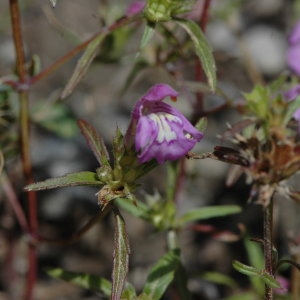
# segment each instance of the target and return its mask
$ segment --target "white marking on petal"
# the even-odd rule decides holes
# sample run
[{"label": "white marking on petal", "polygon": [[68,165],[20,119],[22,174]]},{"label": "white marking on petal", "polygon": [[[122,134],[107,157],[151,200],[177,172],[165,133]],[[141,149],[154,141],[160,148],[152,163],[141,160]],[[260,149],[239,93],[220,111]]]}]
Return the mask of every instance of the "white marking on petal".
[{"label": "white marking on petal", "polygon": [[163,143],[164,141],[169,142],[173,140],[176,140],[177,138],[176,132],[172,129],[171,123],[182,123],[182,121],[177,117],[173,115],[165,113],[153,113],[148,115],[149,118],[157,124],[158,128],[157,142],[159,143]]},{"label": "white marking on petal", "polygon": [[192,135],[189,133],[185,133],[185,137],[188,139],[193,140],[194,139]]}]

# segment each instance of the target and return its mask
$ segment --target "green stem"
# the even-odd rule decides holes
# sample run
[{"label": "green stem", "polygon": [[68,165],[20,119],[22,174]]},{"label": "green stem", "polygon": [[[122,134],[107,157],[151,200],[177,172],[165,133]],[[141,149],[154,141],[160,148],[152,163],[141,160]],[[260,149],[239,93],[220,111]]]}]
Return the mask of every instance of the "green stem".
[{"label": "green stem", "polygon": [[168,250],[171,250],[178,249],[177,233],[174,229],[167,231],[167,242]]},{"label": "green stem", "polygon": [[[30,155],[29,138],[29,110],[28,105],[29,99],[27,91],[19,91],[20,113],[20,133],[21,155],[23,167],[23,171],[26,183],[29,184],[33,182],[32,173],[32,167]],[[10,11],[14,44],[16,55],[16,66],[20,84],[26,83],[27,75],[25,64],[25,58],[23,38],[22,34],[20,13],[18,0],[9,0],[10,7]],[[29,261],[29,267],[24,295],[24,299],[28,300],[32,298],[33,288],[35,284],[37,267],[36,262],[36,247],[32,243],[29,247],[28,259]],[[29,192],[28,195],[29,227],[30,232],[33,236],[37,231],[38,226],[37,217],[37,209],[36,192]]]},{"label": "green stem", "polygon": [[[264,230],[264,238],[263,236],[264,242],[264,252],[265,266],[265,270],[268,274],[272,276],[274,275],[273,264],[273,197],[271,197],[270,202],[264,209],[264,226],[263,224]],[[270,286],[266,285],[265,286],[265,300],[273,300],[273,290]]]}]

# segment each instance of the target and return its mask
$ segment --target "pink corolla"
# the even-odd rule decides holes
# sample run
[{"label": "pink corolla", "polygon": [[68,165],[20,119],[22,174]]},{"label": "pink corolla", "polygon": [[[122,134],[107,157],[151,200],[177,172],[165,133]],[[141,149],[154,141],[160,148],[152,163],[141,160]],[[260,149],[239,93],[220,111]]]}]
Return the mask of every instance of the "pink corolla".
[{"label": "pink corolla", "polygon": [[126,14],[128,16],[134,15],[139,13],[143,10],[145,6],[145,2],[141,1],[135,1],[131,3],[127,9]]},{"label": "pink corolla", "polygon": [[177,99],[178,93],[168,85],[164,84],[156,84],[140,99],[137,102],[132,113],[132,117],[125,139],[128,148],[134,145],[140,163],[144,163],[155,158],[160,165],[168,160],[172,161],[180,158],[187,154],[203,137],[203,133],[199,132],[178,110],[170,105],[163,102],[166,97],[173,99]]},{"label": "pink corolla", "polygon": [[288,41],[289,43],[289,47],[287,53],[287,63],[289,67],[293,72],[299,76],[300,76],[300,22],[298,22],[293,29],[290,36]]},{"label": "pink corolla", "polygon": [[[295,101],[295,100],[300,94],[300,84],[297,85],[288,90],[284,93],[284,98],[288,101]],[[300,129],[300,108],[299,108],[294,112],[293,117],[298,123],[299,125],[299,131]],[[300,32],[299,33],[300,35]]]}]

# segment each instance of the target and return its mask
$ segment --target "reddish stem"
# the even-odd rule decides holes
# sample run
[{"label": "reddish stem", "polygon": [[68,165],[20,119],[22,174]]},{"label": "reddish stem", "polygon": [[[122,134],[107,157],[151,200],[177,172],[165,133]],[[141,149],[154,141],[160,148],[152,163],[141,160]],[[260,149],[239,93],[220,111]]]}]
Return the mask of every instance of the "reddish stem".
[{"label": "reddish stem", "polygon": [[[23,171],[26,183],[29,184],[33,182],[32,171],[32,167],[30,155],[29,138],[29,113],[28,104],[29,100],[27,91],[19,91],[20,111],[20,134],[21,154],[23,167]],[[23,38],[22,34],[20,13],[18,0],[9,0],[10,7],[10,11],[14,44],[16,55],[16,66],[20,85],[25,84],[28,74],[25,65],[25,58]],[[24,293],[24,299],[28,300],[32,298],[33,289],[36,279],[36,248],[30,244],[28,256],[29,264],[29,268],[27,278],[27,282]],[[37,231],[38,226],[37,215],[37,209],[36,192],[30,192],[27,194],[28,200],[29,222],[29,227],[30,233],[34,235]]]},{"label": "reddish stem", "polygon": [[12,186],[7,176],[4,172],[2,172],[1,177],[1,186],[10,204],[23,231],[29,233],[29,226],[26,217],[18,199]]},{"label": "reddish stem", "polygon": [[[274,276],[273,259],[273,197],[271,197],[270,202],[267,207],[264,208],[264,225],[263,229],[264,233],[264,250],[265,266],[265,270],[269,275]],[[273,300],[273,290],[270,286],[266,284],[265,287],[265,295],[264,299],[267,300]]]},{"label": "reddish stem", "polygon": [[[196,94],[196,102],[194,106],[194,113],[193,117],[192,117],[195,122],[202,116],[204,112],[203,97],[203,93],[199,92],[197,93]],[[199,24],[203,32],[205,32],[207,24],[209,17],[209,10],[211,2],[211,0],[205,0],[201,15],[200,17]],[[199,60],[196,60],[195,71],[195,77],[196,81],[201,82],[205,81],[204,80],[204,75],[203,70],[201,64]]]},{"label": "reddish stem", "polygon": [[114,23],[111,26],[103,28],[101,31],[95,34],[90,38],[67,53],[62,57],[56,61],[51,65],[47,68],[42,71],[38,74],[30,79],[30,85],[32,85],[39,81],[50,74],[73,57],[78,53],[83,50],[95,39],[100,35],[98,34],[102,34],[106,32],[108,33],[112,32],[117,29],[132,22],[137,20],[137,16],[133,16],[135,17],[124,17],[119,19]]}]

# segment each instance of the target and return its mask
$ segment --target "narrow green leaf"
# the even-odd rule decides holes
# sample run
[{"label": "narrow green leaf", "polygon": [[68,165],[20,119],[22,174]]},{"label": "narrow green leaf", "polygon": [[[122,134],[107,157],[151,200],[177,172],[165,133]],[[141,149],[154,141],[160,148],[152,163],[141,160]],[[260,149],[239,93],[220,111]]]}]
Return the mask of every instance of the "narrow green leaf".
[{"label": "narrow green leaf", "polygon": [[110,166],[109,161],[109,157],[108,152],[103,140],[98,134],[94,127],[92,126],[87,122],[83,120],[79,120],[78,123],[82,133],[84,136],[89,146],[93,152],[96,158],[100,165],[106,166]]},{"label": "narrow green leaf", "polygon": [[114,247],[113,254],[114,260],[113,260],[112,283],[112,300],[119,300],[123,291],[124,286],[126,277],[128,270],[130,248],[124,220],[117,209],[114,210],[115,224]]},{"label": "narrow green leaf", "polygon": [[230,277],[221,273],[215,272],[206,272],[200,277],[203,279],[216,284],[220,284],[231,288],[235,290],[238,286],[234,279],[233,279]]},{"label": "narrow green leaf", "polygon": [[155,24],[151,23],[147,23],[143,33],[142,38],[140,44],[140,49],[144,48],[149,42],[153,36],[155,31]]},{"label": "narrow green leaf", "polygon": [[47,272],[50,276],[59,279],[61,279],[74,284],[83,288],[103,293],[106,297],[109,297],[111,293],[111,283],[107,280],[103,278],[93,275],[88,275],[90,274],[72,272],[63,270],[64,269],[57,268],[53,268],[55,269],[48,269]]},{"label": "narrow green leaf", "polygon": [[136,292],[134,286],[131,284],[127,282],[126,281],[124,289],[121,296],[121,300],[136,300],[137,298]]},{"label": "narrow green leaf", "polygon": [[148,208],[145,204],[141,202],[137,202],[137,205],[133,205],[133,203],[127,199],[121,198],[119,198],[114,201],[118,204],[118,207],[120,207],[132,215],[136,217],[141,218],[145,220],[149,220],[150,216],[149,215]]},{"label": "narrow green leaf", "polygon": [[250,276],[260,276],[262,271],[254,267],[247,265],[244,264],[240,262],[235,260],[234,262],[233,260],[233,267],[239,272],[245,275]]},{"label": "narrow green leaf", "polygon": [[135,63],[127,76],[121,91],[121,95],[124,94],[131,85],[136,78],[140,73],[143,70],[150,66],[150,65],[146,60],[142,59],[138,59]]},{"label": "narrow green leaf", "polygon": [[[262,247],[263,246],[258,243],[254,241],[249,240],[249,238],[245,236],[244,243],[249,261],[251,265],[258,269],[262,269],[264,265],[264,260]],[[264,284],[260,278],[255,276],[256,277],[250,277],[250,278],[252,285],[258,294],[263,295],[264,291]]]},{"label": "narrow green leaf", "polygon": [[189,292],[188,287],[188,278],[187,273],[184,267],[180,261],[179,260],[179,264],[175,274],[175,283],[178,290],[178,293],[181,299],[189,300],[192,299],[191,293]]},{"label": "narrow green leaf", "polygon": [[285,115],[284,122],[284,124],[286,124],[290,121],[293,116],[293,115],[296,111],[296,110],[300,108],[300,96],[297,97],[297,98],[289,103],[287,111]]},{"label": "narrow green leaf", "polygon": [[203,131],[204,133],[207,127],[207,123],[208,123],[207,117],[202,117],[202,119],[201,117],[195,125],[195,129],[196,128],[201,132],[203,133]]},{"label": "narrow green leaf", "polygon": [[98,49],[105,36],[107,35],[107,32],[101,32],[100,34],[89,43],[80,59],[78,61],[74,71],[72,75],[64,89],[61,95],[61,99],[63,99],[70,95],[74,89],[80,81],[86,74],[90,65],[94,59],[98,51]]},{"label": "narrow green leaf", "polygon": [[222,300],[256,300],[258,299],[258,295],[254,292],[247,292],[243,293],[239,293],[235,295],[227,297],[224,299]]},{"label": "narrow green leaf", "polygon": [[68,174],[64,176],[47,179],[47,180],[27,185],[24,189],[27,191],[53,189],[53,188],[64,187],[76,186],[85,185],[98,186],[102,184],[97,177],[96,173],[88,171],[85,171],[81,172]]},{"label": "narrow green leaf", "polygon": [[162,297],[166,290],[169,285],[173,280],[180,263],[180,253],[178,249],[169,252],[162,256],[156,264],[151,270],[147,279],[142,293],[148,295],[150,299],[154,300],[158,300]]},{"label": "narrow green leaf", "polygon": [[191,20],[185,19],[176,18],[173,20],[182,27],[184,28],[191,38],[194,44],[196,53],[200,60],[202,65],[203,70],[207,77],[208,83],[212,91],[215,91],[216,87],[216,67],[214,58],[212,53],[212,49],[207,41],[207,40],[200,27],[196,23]]},{"label": "narrow green leaf", "polygon": [[181,226],[189,222],[198,221],[196,220],[201,220],[218,217],[221,217],[241,212],[241,207],[236,205],[222,205],[218,206],[212,206],[195,209],[184,214],[179,218],[178,223]]},{"label": "narrow green leaf", "polygon": [[265,284],[272,288],[280,288],[281,286],[279,282],[277,282],[275,278],[271,275],[265,272],[264,271],[261,275],[260,273],[260,277],[265,283]]},{"label": "narrow green leaf", "polygon": [[137,300],[153,300],[150,296],[143,293],[141,294],[137,297]]}]

